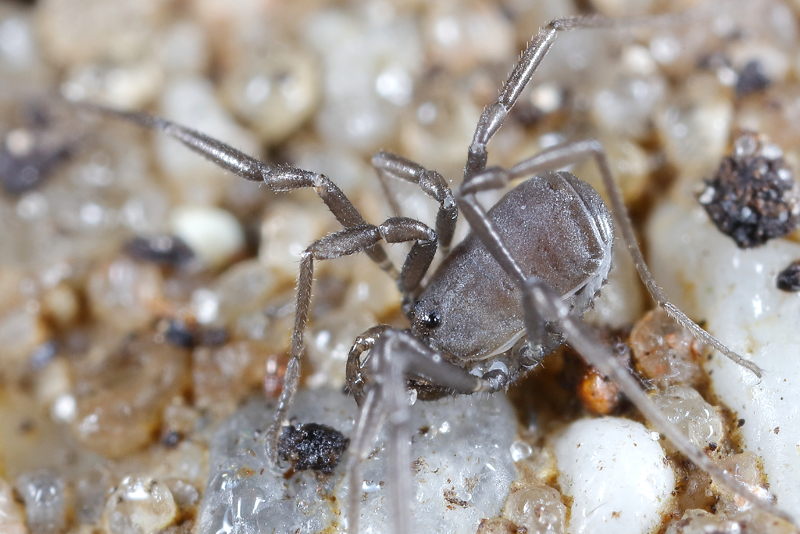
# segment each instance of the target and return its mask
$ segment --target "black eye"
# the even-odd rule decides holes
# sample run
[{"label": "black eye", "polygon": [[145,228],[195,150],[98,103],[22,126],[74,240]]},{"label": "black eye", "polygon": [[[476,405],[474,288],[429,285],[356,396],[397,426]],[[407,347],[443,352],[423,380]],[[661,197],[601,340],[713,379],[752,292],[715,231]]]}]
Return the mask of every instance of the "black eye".
[{"label": "black eye", "polygon": [[427,328],[432,329],[438,327],[441,323],[441,316],[436,312],[434,311],[421,318],[421,324]]}]

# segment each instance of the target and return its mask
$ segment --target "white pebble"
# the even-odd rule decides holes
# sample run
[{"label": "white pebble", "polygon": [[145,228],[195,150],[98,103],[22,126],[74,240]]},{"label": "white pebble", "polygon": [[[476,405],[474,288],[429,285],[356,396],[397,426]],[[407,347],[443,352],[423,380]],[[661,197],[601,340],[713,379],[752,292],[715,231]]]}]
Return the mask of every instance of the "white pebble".
[{"label": "white pebble", "polygon": [[136,477],[125,477],[119,486],[109,498],[105,510],[107,527],[112,534],[135,534],[157,532],[169,526],[176,519],[177,507],[171,492],[165,484],[155,480]]},{"label": "white pebble", "polygon": [[242,249],[244,245],[244,233],[237,219],[228,212],[220,208],[195,206],[180,206],[173,210],[170,222],[172,232],[185,241],[204,264],[213,268],[223,265]]},{"label": "white pebble", "polygon": [[567,531],[571,534],[614,534],[622,532],[632,534],[649,532],[660,523],[662,515],[670,504],[671,493],[675,485],[675,475],[666,461],[665,454],[659,443],[653,440],[649,431],[642,424],[623,418],[607,417],[596,419],[582,419],[571,424],[556,437],[552,444],[559,470],[559,483],[563,493],[572,498],[570,519]]},{"label": "white pebble", "polygon": [[737,248],[732,240],[715,229],[699,207],[670,204],[661,207],[653,217],[648,231],[651,254],[650,263],[658,280],[673,300],[695,319],[707,321],[707,329],[730,347],[750,358],[765,371],[761,379],[717,354],[707,365],[714,390],[722,401],[745,421],[740,430],[746,447],[761,456],[771,491],[777,496],[780,507],[800,518],[800,456],[797,448],[800,438],[800,371],[796,363],[800,352],[796,321],[800,313],[800,299],[797,294],[780,291],[775,287],[777,274],[800,255],[800,244],[778,238],[758,248],[743,250]]}]

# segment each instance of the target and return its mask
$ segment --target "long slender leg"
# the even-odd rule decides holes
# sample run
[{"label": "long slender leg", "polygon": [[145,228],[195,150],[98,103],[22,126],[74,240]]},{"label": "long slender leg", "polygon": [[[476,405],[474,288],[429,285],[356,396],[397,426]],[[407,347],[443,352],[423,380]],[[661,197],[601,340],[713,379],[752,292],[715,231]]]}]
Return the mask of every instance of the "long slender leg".
[{"label": "long slender leg", "polygon": [[651,296],[658,306],[662,308],[679,324],[691,332],[694,337],[703,343],[713,347],[733,362],[748,369],[758,377],[762,377],[762,370],[753,362],[738,354],[694,322],[681,310],[670,301],[651,273],[639,246],[638,241],[620,190],[612,174],[602,144],[595,140],[586,140],[549,148],[519,163],[507,171],[495,168],[489,169],[465,182],[459,191],[460,194],[472,197],[479,191],[503,187],[511,179],[532,175],[545,170],[553,170],[591,158],[598,167],[605,188],[611,200],[611,210],[639,276]]},{"label": "long slender leg", "polygon": [[429,170],[416,163],[404,158],[381,150],[372,157],[372,164],[384,184],[386,176],[402,180],[418,185],[423,192],[439,203],[435,227],[439,240],[439,247],[444,255],[448,255],[457,219],[457,209],[452,192],[443,177],[438,172]]},{"label": "long slender leg", "polygon": [[397,533],[409,533],[408,517],[409,513],[408,506],[411,492],[409,410],[405,381],[407,375],[423,377],[437,384],[451,389],[457,393],[469,394],[479,391],[490,391],[495,389],[490,382],[470,374],[461,368],[449,363],[406,331],[377,327],[360,336],[373,352],[368,362],[373,379],[366,389],[351,446],[347,469],[349,493],[348,500],[348,533],[358,534],[359,511],[361,496],[361,464],[368,454],[371,446],[378,434],[380,421],[388,420],[389,475],[392,482],[388,487],[392,528]]},{"label": "long slender leg", "polygon": [[532,337],[541,330],[543,321],[557,322],[570,343],[587,361],[602,373],[611,377],[623,392],[656,428],[669,439],[679,451],[720,483],[753,504],[772,514],[790,521],[791,517],[767,499],[756,495],[742,483],[712,462],[705,454],[691,443],[660,411],[614,356],[579,318],[570,315],[569,310],[557,294],[539,279],[526,277],[495,229],[491,221],[472,193],[456,198],[473,231],[507,273],[516,280],[523,293],[526,327]]},{"label": "long slender leg", "polygon": [[[160,131],[172,137],[218,166],[231,172],[249,181],[262,182],[273,192],[283,192],[303,188],[313,188],[339,222],[345,227],[352,227],[365,224],[363,217],[341,190],[325,175],[285,165],[270,165],[246,154],[216,139],[165,119],[138,112],[126,111],[84,102],[72,102],[77,108],[125,120],[146,128]],[[365,251],[370,258],[395,279],[397,272],[380,244]]]},{"label": "long slender leg", "polygon": [[382,241],[387,243],[414,242],[403,267],[398,283],[404,295],[415,292],[422,277],[435,254],[436,246],[436,233],[420,222],[406,218],[391,218],[379,226],[361,225],[328,235],[310,245],[302,255],[297,286],[297,297],[290,358],[284,378],[284,386],[278,401],[273,424],[267,437],[268,455],[277,466],[278,441],[281,429],[298,386],[300,374],[300,360],[304,351],[303,338],[310,306],[314,261],[319,260],[333,259],[367,250]]},{"label": "long slender leg", "polygon": [[539,30],[529,43],[504,84],[495,102],[484,109],[476,127],[469,150],[464,172],[465,181],[485,168],[487,160],[487,144],[499,129],[524,88],[528,85],[535,71],[553,44],[560,32],[579,29],[593,29],[676,24],[692,16],[693,10],[672,14],[611,19],[600,16],[580,16],[555,19]]}]

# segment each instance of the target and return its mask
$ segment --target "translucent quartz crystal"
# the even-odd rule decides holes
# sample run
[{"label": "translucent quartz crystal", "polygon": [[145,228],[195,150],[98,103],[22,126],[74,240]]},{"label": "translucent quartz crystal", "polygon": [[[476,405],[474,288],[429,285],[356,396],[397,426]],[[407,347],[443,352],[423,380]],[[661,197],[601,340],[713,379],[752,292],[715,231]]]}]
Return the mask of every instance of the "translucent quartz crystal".
[{"label": "translucent quartz crystal", "polygon": [[721,443],[725,436],[724,424],[719,410],[705,401],[696,390],[688,387],[673,386],[653,396],[653,400],[664,415],[681,430],[682,434],[686,437],[698,448],[716,450]]},{"label": "translucent quartz crystal", "polygon": [[517,487],[513,488],[504,506],[503,517],[509,519],[519,527],[527,528],[527,534],[564,534],[566,526],[566,507],[562,501],[562,496],[556,489],[542,485],[533,485],[525,487]]},{"label": "translucent quartz crystal", "polygon": [[222,82],[220,90],[227,107],[256,131],[264,143],[273,144],[282,141],[310,117],[320,97],[320,69],[313,55],[299,45],[288,47],[281,43],[249,37],[244,31],[244,35],[237,35],[237,53],[231,55],[221,75]]},{"label": "translucent quartz crystal", "polygon": [[158,267],[152,264],[138,262],[125,256],[121,256],[111,262],[96,266],[90,273],[88,281],[88,298],[90,310],[95,317],[123,332],[128,332],[144,326],[152,321],[156,311],[156,305],[162,297],[163,277]]},{"label": "translucent quartz crystal", "polygon": [[656,129],[670,163],[691,173],[702,176],[713,170],[717,165],[726,147],[733,118],[733,108],[726,89],[711,75],[697,75],[686,82],[681,91],[672,95],[666,100],[655,117]]},{"label": "translucent quartz crystal", "polygon": [[172,397],[182,391],[186,378],[187,352],[168,344],[148,341],[133,341],[112,355],[98,368],[82,372],[76,381],[77,415],[71,426],[76,436],[86,447],[111,457],[119,457],[138,449],[151,441],[153,432],[160,423],[163,409]]},{"label": "translucent quartz crystal", "polygon": [[[515,472],[509,451],[515,432],[515,420],[511,407],[501,394],[488,397],[473,395],[416,403],[412,408],[411,428],[415,430],[410,450],[414,468],[411,474],[414,493],[412,528],[415,532],[474,532],[481,519],[499,514]],[[221,530],[239,534],[256,534],[266,530],[316,532],[329,528],[331,532],[342,532],[346,523],[347,485],[343,478],[348,455],[347,451],[333,475],[321,476],[312,472],[298,472],[287,478],[272,472],[265,456],[264,431],[271,423],[271,409],[261,401],[252,401],[220,427],[211,447],[211,474],[199,515],[198,530],[205,534]],[[328,425],[350,437],[356,408],[352,399],[332,389],[300,390],[293,409],[295,421],[300,424],[314,422]],[[382,438],[364,464],[364,484],[358,489],[366,495],[362,501],[361,533],[386,533],[387,486],[394,482],[385,478],[386,454]]]},{"label": "translucent quartz crystal", "polygon": [[125,477],[108,499],[105,512],[105,521],[110,534],[146,534],[158,531],[170,525],[176,517],[177,509],[173,496],[167,486],[161,482],[156,480],[138,477]]},{"label": "translucent quartz crystal", "polygon": [[677,385],[697,385],[704,375],[700,360],[700,344],[691,334],[680,326],[661,309],[658,308],[649,312],[636,323],[631,333],[629,340],[637,369],[645,376],[660,386]]},{"label": "translucent quartz crystal", "polygon": [[264,379],[266,359],[270,353],[270,348],[262,342],[254,341],[235,341],[220,347],[197,347],[192,354],[192,378],[194,401],[196,406],[216,414],[229,414],[246,394],[259,386]]},{"label": "translucent quartz crystal", "polygon": [[64,480],[52,471],[41,470],[23,474],[17,479],[16,488],[25,503],[25,508],[27,523],[33,533],[38,534],[60,534],[66,523],[66,518],[64,484]]}]

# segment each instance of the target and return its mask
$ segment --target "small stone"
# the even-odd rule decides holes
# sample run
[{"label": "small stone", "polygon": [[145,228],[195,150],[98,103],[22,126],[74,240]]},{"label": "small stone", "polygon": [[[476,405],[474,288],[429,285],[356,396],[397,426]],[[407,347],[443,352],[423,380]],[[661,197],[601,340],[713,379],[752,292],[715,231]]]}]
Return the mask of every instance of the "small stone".
[{"label": "small stone", "polygon": [[281,44],[262,39],[258,41],[239,35],[237,39],[240,47],[230,58],[220,77],[222,81],[220,91],[229,109],[253,128],[264,142],[271,145],[283,140],[309,119],[319,100],[321,83],[319,66],[309,51],[300,46],[286,47]]},{"label": "small stone", "polygon": [[742,146],[746,142],[751,145],[755,144],[755,153],[740,153],[739,148],[734,154],[723,159],[713,178],[705,181],[707,194],[701,194],[702,204],[711,219],[721,232],[731,237],[741,249],[759,246],[771,239],[783,236],[795,229],[800,223],[800,189],[794,179],[793,173],[784,160],[764,139],[751,132],[743,132],[737,140],[736,147]]},{"label": "small stone", "polygon": [[683,515],[682,519],[671,522],[666,530],[666,534],[706,534],[710,532],[717,534],[741,534],[741,527],[738,522],[731,520],[715,516],[704,510],[688,510]]},{"label": "small stone", "polygon": [[64,491],[65,487],[64,481],[53,472],[42,470],[21,475],[17,480],[16,488],[25,503],[25,508],[28,525],[34,534],[60,534],[66,525],[66,507]]},{"label": "small stone", "polygon": [[690,333],[679,325],[660,308],[656,308],[648,313],[635,324],[629,339],[636,367],[646,377],[656,382],[659,386],[678,385],[698,385],[704,376],[700,360],[702,346]]},{"label": "small stone", "polygon": [[778,289],[788,292],[795,292],[800,291],[800,260],[795,260],[779,273],[776,280],[776,285]]},{"label": "small stone", "polygon": [[182,393],[187,379],[187,353],[170,345],[134,338],[108,357],[99,368],[82,371],[76,379],[75,397],[77,404],[77,416],[71,426],[74,433],[84,446],[110,457],[121,457],[134,451],[149,443],[162,418],[162,411],[173,396]]},{"label": "small stone", "polygon": [[584,374],[579,383],[578,390],[578,395],[582,402],[586,410],[594,414],[601,415],[607,415],[613,412],[618,406],[621,399],[620,391],[618,387],[614,382],[603,376],[595,368],[589,368]]},{"label": "small stone", "polygon": [[42,299],[43,314],[59,326],[64,327],[69,325],[76,320],[81,308],[79,297],[73,287],[65,283],[61,283],[45,292]]},{"label": "small stone", "polygon": [[236,341],[220,347],[198,347],[192,353],[192,384],[195,405],[218,414],[227,414],[234,410],[238,402],[249,392],[263,384],[265,369],[265,360],[270,352],[269,347],[258,341]]},{"label": "small stone", "polygon": [[171,218],[171,228],[175,235],[188,245],[202,263],[210,268],[218,268],[229,262],[236,254],[240,253],[244,246],[244,233],[237,219],[229,212],[219,208],[195,206],[179,206],[173,210]]},{"label": "small stone", "polygon": [[[330,223],[330,216],[326,214],[321,200],[312,208],[305,208],[300,204],[292,202],[273,203],[268,207],[261,225],[260,232],[259,261],[279,277],[293,281],[297,278],[300,255],[311,244],[334,228]],[[302,220],[302,224],[297,223]]]},{"label": "small stone", "polygon": [[518,462],[524,460],[528,458],[533,454],[533,449],[526,441],[518,440],[511,444],[510,451],[513,462]]},{"label": "small stone", "polygon": [[141,261],[149,262],[166,267],[182,267],[194,258],[193,250],[180,237],[162,234],[149,236],[137,236],[127,241],[123,246],[126,253],[134,259]]},{"label": "small stone", "polygon": [[74,483],[74,487],[76,499],[76,513],[78,521],[85,524],[92,524],[98,522],[102,516],[111,485],[111,474],[102,466],[96,466],[80,474]]},{"label": "small stone", "polygon": [[119,331],[128,332],[148,325],[159,310],[159,304],[163,298],[163,277],[156,265],[140,263],[126,257],[120,257],[110,262],[99,265],[90,272],[87,286],[88,304],[93,315],[103,323],[114,326]]},{"label": "small stone", "polygon": [[199,504],[201,495],[198,489],[193,485],[181,479],[169,479],[164,481],[169,488],[178,507],[182,510],[188,510],[194,508]]},{"label": "small stone", "polygon": [[314,423],[309,423],[297,426],[290,425],[285,427],[281,435],[278,447],[278,454],[284,460],[289,462],[294,470],[298,471],[310,469],[328,474],[334,470],[339,462],[341,456],[348,446],[350,440],[334,428],[325,425]]},{"label": "small stone", "polygon": [[566,530],[566,507],[562,501],[562,495],[554,488],[543,485],[536,485],[516,487],[515,483],[504,507],[503,517],[509,519],[515,524],[526,529],[527,534],[563,534]]},{"label": "small stone", "polygon": [[723,88],[717,79],[711,76],[694,75],[678,92],[667,96],[665,104],[655,116],[656,129],[663,144],[663,150],[669,162],[676,167],[691,175],[705,175],[718,165],[720,159],[724,154],[734,116],[733,106],[727,88]]},{"label": "small stone", "polygon": [[[751,451],[745,451],[722,458],[719,463],[721,467],[750,489],[754,494],[766,499],[770,498],[769,493],[766,488],[768,487],[767,480],[763,473],[759,457]],[[715,508],[718,512],[725,513],[729,515],[752,508],[752,504],[726,487],[715,484],[719,496],[719,500]]]},{"label": "small stone", "polygon": [[278,286],[279,278],[274,272],[257,260],[253,259],[238,262],[232,265],[221,274],[214,283],[213,290],[218,299],[218,309],[219,321],[229,326],[234,326],[239,318],[249,312],[256,312],[262,315],[263,310],[268,306],[269,300]]},{"label": "small stone", "polygon": [[756,60],[752,60],[747,62],[738,74],[735,88],[737,96],[742,97],[754,92],[760,91],[767,88],[771,83],[763,69],[761,63]]},{"label": "small stone", "polygon": [[688,440],[697,448],[715,450],[725,437],[725,427],[719,410],[705,401],[696,390],[688,387],[673,386],[653,396],[653,402],[657,405],[664,416],[675,425]]},{"label": "small stone", "polygon": [[650,431],[639,423],[623,418],[605,417],[597,419],[582,419],[570,424],[554,438],[552,444],[556,456],[559,472],[558,480],[563,493],[572,498],[568,531],[574,533],[615,534],[621,532],[646,532],[656,527],[671,503],[671,493],[675,486],[675,476],[659,443],[652,439]]},{"label": "small stone", "polygon": [[140,109],[146,106],[158,95],[163,83],[163,71],[152,59],[127,63],[100,63],[78,64],[66,73],[61,89],[63,94],[71,99],[95,102],[126,109]]},{"label": "small stone", "polygon": [[156,480],[138,477],[127,477],[122,480],[117,488],[108,499],[105,511],[105,522],[111,534],[149,534],[165,528],[172,524],[176,518],[177,512],[177,507],[171,492],[165,484]]}]

